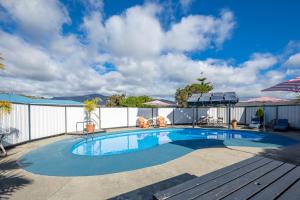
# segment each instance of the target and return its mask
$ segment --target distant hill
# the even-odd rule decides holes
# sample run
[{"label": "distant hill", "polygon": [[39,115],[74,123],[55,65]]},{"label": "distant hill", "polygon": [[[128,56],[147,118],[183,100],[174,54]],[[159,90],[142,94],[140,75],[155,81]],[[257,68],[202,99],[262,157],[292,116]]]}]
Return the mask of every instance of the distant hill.
[{"label": "distant hill", "polygon": [[[51,99],[56,100],[71,100],[79,102],[84,102],[85,100],[92,99],[96,97],[98,97],[102,99],[102,102],[101,100],[100,105],[105,105],[108,98],[108,96],[106,96],[99,94],[88,94],[90,95],[74,96],[58,97],[54,97]],[[174,103],[176,102],[168,100],[162,99],[156,99],[167,103]]]},{"label": "distant hill", "polygon": [[105,105],[106,103],[106,101],[108,97],[100,94],[88,94],[90,95],[74,96],[58,97],[54,97],[51,99],[56,100],[71,100],[79,102],[84,102],[85,100],[92,99],[96,97],[100,98],[102,101],[100,103],[101,105]]}]

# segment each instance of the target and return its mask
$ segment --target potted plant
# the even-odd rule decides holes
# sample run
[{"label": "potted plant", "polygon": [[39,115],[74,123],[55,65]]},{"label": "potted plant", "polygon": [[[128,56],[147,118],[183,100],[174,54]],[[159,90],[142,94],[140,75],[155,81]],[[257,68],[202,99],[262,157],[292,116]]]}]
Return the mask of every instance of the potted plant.
[{"label": "potted plant", "polygon": [[233,119],[231,123],[233,129],[236,129],[237,127],[237,120],[235,119]]},{"label": "potted plant", "polygon": [[100,98],[95,98],[93,99],[84,101],[84,108],[87,113],[87,120],[86,129],[87,133],[93,133],[95,129],[95,125],[96,124],[92,123],[91,117],[91,114],[95,109],[97,107],[98,103],[100,100]]},{"label": "potted plant", "polygon": [[264,110],[262,108],[258,108],[256,111],[256,114],[255,114],[258,118],[259,116],[260,122],[261,124],[263,122],[264,114]]}]

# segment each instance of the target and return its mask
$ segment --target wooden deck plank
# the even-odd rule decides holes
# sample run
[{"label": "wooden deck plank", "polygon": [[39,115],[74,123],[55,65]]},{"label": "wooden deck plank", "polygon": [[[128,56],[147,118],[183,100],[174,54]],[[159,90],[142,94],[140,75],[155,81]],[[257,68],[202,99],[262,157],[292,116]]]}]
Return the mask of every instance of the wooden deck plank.
[{"label": "wooden deck plank", "polygon": [[298,180],[295,184],[279,197],[278,200],[299,200],[300,198],[300,180]]},{"label": "wooden deck plank", "polygon": [[197,199],[206,200],[210,200],[221,199],[226,196],[235,191],[245,186],[251,182],[259,178],[277,168],[284,164],[282,163],[284,162],[277,161],[273,161],[244,175],[234,180],[203,195],[196,198]]},{"label": "wooden deck plank", "polygon": [[281,178],[274,182],[263,190],[258,193],[249,199],[254,200],[269,200],[274,199],[283,193],[289,186],[297,181],[300,177],[300,167],[296,167],[298,168],[295,168],[285,175],[281,177]]},{"label": "wooden deck plank", "polygon": [[206,182],[218,177],[222,176],[245,166],[263,159],[263,157],[256,156],[242,161],[229,166],[210,173],[197,178],[193,179],[182,184],[180,184],[174,187],[172,187],[166,190],[164,190],[155,194],[154,197],[155,198],[159,200],[167,199],[168,198],[175,195],[193,188]]},{"label": "wooden deck plank", "polygon": [[288,172],[292,170],[295,166],[291,164],[286,163],[267,174],[256,180],[236,191],[232,193],[224,198],[221,199],[224,200],[236,200],[247,199],[262,190],[273,182],[275,181],[284,175]]},{"label": "wooden deck plank", "polygon": [[176,195],[177,196],[170,197],[169,199],[175,200],[179,200],[186,199],[184,200],[193,199],[210,191],[237,178],[254,170],[271,162],[272,162],[272,160],[267,158],[262,158],[264,159],[258,160],[258,161],[245,166],[229,173],[209,181],[203,184],[193,188],[189,190]]}]

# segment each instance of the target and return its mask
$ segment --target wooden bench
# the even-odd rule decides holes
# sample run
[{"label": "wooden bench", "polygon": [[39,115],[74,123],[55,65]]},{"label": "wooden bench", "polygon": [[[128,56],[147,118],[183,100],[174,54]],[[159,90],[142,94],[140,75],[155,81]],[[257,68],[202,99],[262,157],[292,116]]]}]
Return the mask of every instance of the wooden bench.
[{"label": "wooden bench", "polygon": [[300,167],[279,161],[257,156],[252,158],[251,158],[213,172],[193,179],[178,185],[154,194],[153,198],[159,200],[188,200],[195,199],[208,200],[221,199],[228,200],[251,199],[256,199],[269,200],[273,199],[300,200]]}]

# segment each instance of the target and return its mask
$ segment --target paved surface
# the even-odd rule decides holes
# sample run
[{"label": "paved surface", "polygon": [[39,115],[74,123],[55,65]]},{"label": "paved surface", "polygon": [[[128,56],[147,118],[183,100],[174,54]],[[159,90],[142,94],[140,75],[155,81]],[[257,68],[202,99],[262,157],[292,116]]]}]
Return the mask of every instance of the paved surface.
[{"label": "paved surface", "polygon": [[300,184],[300,167],[287,163],[271,159],[258,156],[256,156],[221,169],[197,178],[192,179],[180,184],[159,192],[154,195],[154,199],[165,200],[198,199],[205,200],[215,200],[220,199],[224,200],[241,199],[264,199],[273,200],[277,199],[288,200],[299,200],[300,196],[299,186]]},{"label": "paved surface", "polygon": [[[241,161],[247,158],[253,157],[255,153],[262,154],[269,154],[267,150],[256,148],[240,148],[236,147],[230,148],[223,147],[197,150],[175,160],[159,165],[127,172],[104,175],[85,177],[56,177],[37,175],[21,170],[15,161],[24,154],[43,145],[64,139],[73,136],[59,136],[18,146],[8,151],[8,156],[0,159],[0,199],[30,199],[32,200],[39,199],[106,199],[110,198],[117,199],[145,199],[149,198],[149,191],[157,191],[159,188],[164,189],[197,176],[200,176]],[[281,152],[291,151],[290,148],[296,149],[300,149],[300,144],[287,149],[281,150],[277,150],[276,155],[282,155],[282,158],[297,162],[294,157],[290,157],[288,153],[284,154]],[[300,141],[300,134],[296,132],[294,133],[283,133]],[[300,156],[300,151],[299,151],[292,156]]]}]

